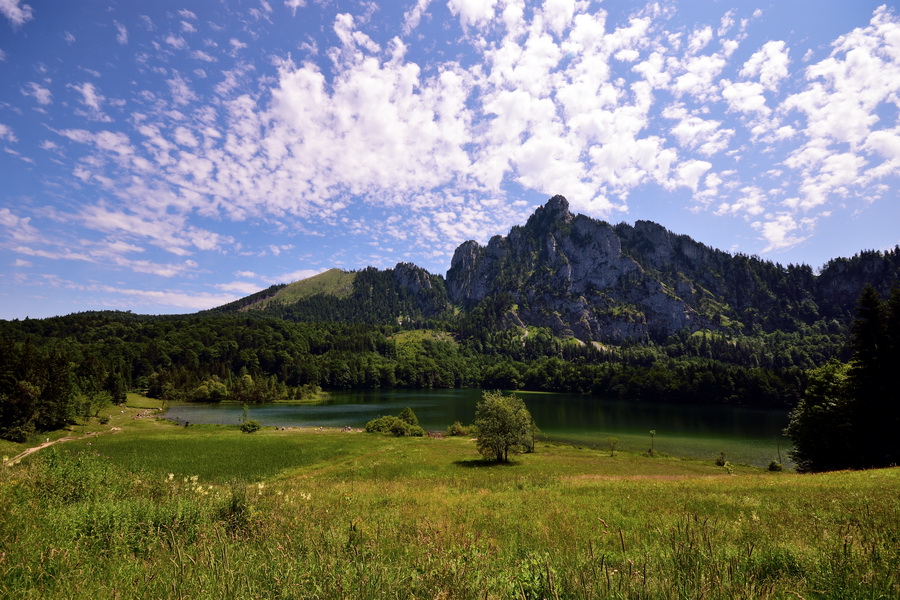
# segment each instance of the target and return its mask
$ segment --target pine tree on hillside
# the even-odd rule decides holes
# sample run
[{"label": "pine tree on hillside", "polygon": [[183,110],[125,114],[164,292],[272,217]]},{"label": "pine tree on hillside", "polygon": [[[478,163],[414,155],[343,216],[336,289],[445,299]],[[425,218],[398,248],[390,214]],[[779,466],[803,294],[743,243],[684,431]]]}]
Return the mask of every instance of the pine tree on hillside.
[{"label": "pine tree on hillside", "polygon": [[793,457],[800,471],[820,471],[847,468],[886,467],[900,463],[900,446],[895,439],[900,427],[900,393],[891,382],[900,363],[900,287],[895,285],[887,303],[871,285],[865,287],[857,303],[856,316],[852,324],[850,342],[854,354],[849,364],[830,363],[810,373],[810,380],[803,398],[791,414],[791,421],[786,431],[794,442]]},{"label": "pine tree on hillside", "polygon": [[857,467],[885,466],[893,436],[886,428],[886,414],[891,411],[887,396],[889,389],[887,384],[889,339],[887,335],[887,311],[883,300],[874,287],[867,285],[863,290],[857,303],[856,316],[851,326],[850,345],[854,352],[849,375],[849,390],[851,398],[851,415],[856,458],[854,462]]}]

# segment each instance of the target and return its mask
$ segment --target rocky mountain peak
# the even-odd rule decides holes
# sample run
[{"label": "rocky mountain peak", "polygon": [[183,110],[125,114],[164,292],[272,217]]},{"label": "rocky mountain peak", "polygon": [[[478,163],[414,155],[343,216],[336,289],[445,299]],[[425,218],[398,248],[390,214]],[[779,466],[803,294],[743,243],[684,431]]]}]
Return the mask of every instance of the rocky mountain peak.
[{"label": "rocky mountain peak", "polygon": [[569,210],[569,204],[566,198],[561,195],[556,195],[548,200],[546,204],[538,208],[527,221],[526,228],[539,231],[544,233],[553,229],[555,225],[562,223],[570,223],[575,217]]}]

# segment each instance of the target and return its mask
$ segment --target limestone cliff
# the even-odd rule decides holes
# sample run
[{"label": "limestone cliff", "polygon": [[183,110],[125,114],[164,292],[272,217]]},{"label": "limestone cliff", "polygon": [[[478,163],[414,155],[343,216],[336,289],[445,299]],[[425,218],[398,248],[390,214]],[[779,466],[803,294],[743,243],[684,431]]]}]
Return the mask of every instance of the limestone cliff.
[{"label": "limestone cliff", "polygon": [[490,295],[504,293],[511,296],[514,307],[508,319],[530,325],[549,327],[559,334],[586,340],[620,340],[663,336],[682,329],[696,328],[701,324],[694,310],[671,289],[645,270],[636,260],[625,253],[615,229],[608,224],[582,215],[572,215],[565,197],[555,196],[533,214],[524,226],[512,228],[508,236],[494,236],[485,248],[469,240],[455,251],[447,277],[447,289],[450,300],[470,309]]}]

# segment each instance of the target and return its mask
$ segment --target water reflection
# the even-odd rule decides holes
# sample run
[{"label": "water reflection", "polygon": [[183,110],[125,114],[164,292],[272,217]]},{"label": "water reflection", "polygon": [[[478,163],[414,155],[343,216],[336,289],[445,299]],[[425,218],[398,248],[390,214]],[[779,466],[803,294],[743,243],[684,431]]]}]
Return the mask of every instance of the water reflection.
[{"label": "water reflection", "polygon": [[[761,410],[736,407],[641,403],[579,395],[517,392],[523,398],[541,430],[548,438],[601,446],[607,437],[614,436],[620,439],[622,449],[645,450],[649,445],[649,430],[657,430],[656,450],[677,455],[714,458],[720,452],[726,452],[730,460],[763,466],[773,459],[780,447],[784,462],[789,442],[781,434],[788,421],[787,410]],[[268,426],[315,427],[360,427],[373,418],[388,414],[396,414],[405,406],[412,407],[424,429],[443,430],[455,421],[470,423],[474,420],[475,406],[481,395],[481,390],[388,390],[340,392],[332,393],[327,403],[316,405],[296,405],[274,404],[250,406],[250,416]],[[237,424],[244,414],[241,405],[182,404],[172,407],[167,414],[168,418],[195,423]]]}]

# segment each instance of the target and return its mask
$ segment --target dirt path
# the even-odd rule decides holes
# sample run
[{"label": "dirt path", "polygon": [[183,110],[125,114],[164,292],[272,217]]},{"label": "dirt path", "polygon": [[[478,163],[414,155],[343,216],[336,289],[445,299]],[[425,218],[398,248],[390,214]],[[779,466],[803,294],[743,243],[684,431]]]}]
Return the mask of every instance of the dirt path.
[{"label": "dirt path", "polygon": [[72,437],[65,437],[55,440],[42,443],[37,446],[29,448],[17,455],[6,461],[5,465],[9,467],[15,465],[24,458],[38,451],[58,443],[81,440],[91,438],[103,434],[121,431],[121,427],[112,427],[111,429],[101,432],[91,432],[82,436]]}]

